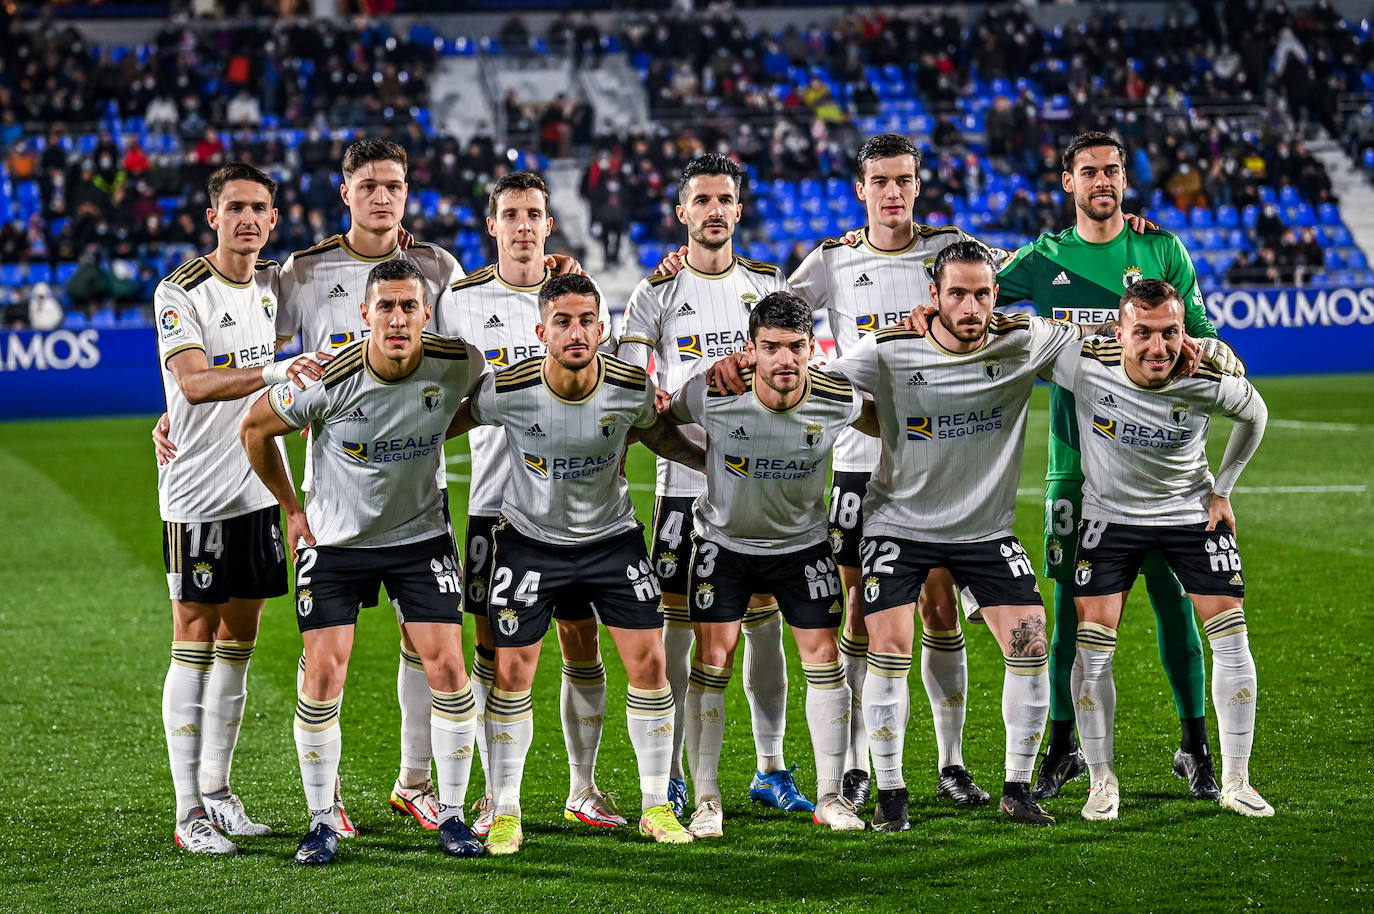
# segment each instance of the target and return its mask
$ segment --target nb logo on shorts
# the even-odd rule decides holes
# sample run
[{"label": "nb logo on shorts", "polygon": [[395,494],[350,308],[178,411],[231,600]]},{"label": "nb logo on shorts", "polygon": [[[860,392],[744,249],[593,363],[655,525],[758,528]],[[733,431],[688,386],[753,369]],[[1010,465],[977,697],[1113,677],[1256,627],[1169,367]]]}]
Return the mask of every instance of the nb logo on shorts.
[{"label": "nb logo on shorts", "polygon": [[1018,541],[1013,540],[1000,545],[999,550],[1001,554],[1006,561],[1010,572],[1013,578],[1034,574],[1030,561],[1023,547]]},{"label": "nb logo on shorts", "polygon": [[1207,539],[1204,548],[1208,554],[1211,570],[1218,573],[1227,572],[1241,572],[1241,561],[1234,538],[1226,533],[1217,537]]},{"label": "nb logo on shorts", "polygon": [[643,603],[658,599],[661,595],[659,581],[650,568],[646,558],[637,564],[627,564],[626,573],[627,578],[633,589],[635,598]]}]

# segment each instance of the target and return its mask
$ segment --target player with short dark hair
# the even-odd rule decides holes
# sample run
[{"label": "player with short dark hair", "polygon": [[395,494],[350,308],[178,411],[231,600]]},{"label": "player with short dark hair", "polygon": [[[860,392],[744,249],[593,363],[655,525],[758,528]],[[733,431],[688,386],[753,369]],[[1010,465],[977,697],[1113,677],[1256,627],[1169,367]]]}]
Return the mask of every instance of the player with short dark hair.
[{"label": "player with short dark hair", "polygon": [[663,844],[691,841],[668,805],[669,758],[673,742],[673,700],[664,671],[658,580],[651,567],[621,468],[628,444],[638,439],[661,455],[702,468],[701,450],[688,444],[655,409],[655,390],[643,370],[596,351],[604,333],[598,289],[587,277],[573,275],[550,278],[539,292],[540,320],[535,332],[547,352],[524,360],[485,380],[480,391],[455,419],[449,433],[459,434],[481,423],[503,427],[514,468],[504,491],[500,518],[492,532],[493,547],[488,602],[496,648],[495,675],[484,713],[495,818],[487,838],[487,851],[498,856],[519,852],[523,839],[520,787],[533,734],[532,687],[542,639],[558,602],[572,595],[589,600],[613,637],[628,674],[627,725],[638,762],[642,805],[640,832]]},{"label": "player with short dark hair", "polygon": [[[1113,762],[1113,724],[1116,696],[1111,667],[1126,596],[1148,554],[1162,554],[1197,610],[1211,648],[1213,704],[1218,717],[1223,763],[1220,805],[1247,816],[1273,816],[1273,808],[1249,785],[1248,764],[1253,737],[1257,683],[1242,603],[1245,589],[1230,491],[1260,442],[1268,413],[1261,397],[1245,379],[1222,373],[1208,361],[1189,378],[1176,377],[1185,335],[1185,306],[1176,289],[1159,279],[1140,279],[1119,300],[1120,324],[1113,338],[1097,337],[1065,350],[1052,365],[1053,380],[1073,396],[1081,437],[1083,522],[1073,571],[1078,620],[1072,692],[1080,739],[1091,774],[1091,787],[1082,815],[1093,820],[1118,818],[1121,790]],[[1216,478],[1209,471],[1205,445],[1211,416],[1226,415],[1236,423]]]},{"label": "player with short dark hair", "polygon": [[[170,415],[180,430],[181,445],[158,469],[159,510],[164,524],[164,557],[173,612],[172,662],[164,684],[162,712],[177,802],[175,842],[192,853],[231,853],[236,847],[225,835],[266,835],[271,828],[252,822],[228,781],[247,696],[246,679],[266,598],[286,593],[286,566],[278,512],[270,492],[257,481],[235,439],[239,423],[251,404],[248,396],[283,376],[288,363],[273,362],[278,265],[258,257],[276,223],[275,181],[251,165],[234,161],[217,170],[208,181],[207,222],[217,235],[217,248],[178,267],[158,284],[154,296],[163,390]],[[298,359],[301,378],[318,378],[323,369],[312,358]]]},{"label": "player with short dark hair", "polygon": [[907,792],[901,771],[909,701],[907,681],[913,641],[912,611],[920,588],[931,567],[946,567],[970,591],[978,606],[966,602],[965,613],[982,616],[1004,654],[1003,715],[1006,732],[1006,775],[1000,807],[1004,816],[1034,825],[1054,822],[1032,799],[1029,785],[1049,700],[1044,612],[1030,559],[1011,531],[1029,400],[1036,374],[1078,335],[1078,328],[1028,316],[993,312],[997,289],[992,255],[978,242],[962,241],[944,248],[934,259],[930,296],[938,308],[927,335],[895,327],[868,335],[831,367],[875,399],[883,447],[864,501],[863,597],[870,642],[863,701],[878,789],[874,829],[892,831],[909,829]]},{"label": "player with short dark hair", "polygon": [[[370,334],[339,352],[318,383],[296,392],[288,383],[275,386],[253,405],[239,433],[252,467],[286,512],[288,540],[297,563],[295,608],[306,657],[293,727],[311,826],[294,857],[301,864],[328,864],[335,858],[341,821],[336,813],[337,770],[342,753],[339,708],[359,610],[376,604],[384,583],[396,616],[422,663],[430,692],[429,735],[438,777],[436,818],[440,847],[451,856],[477,856],[483,847],[462,819],[477,715],[462,658],[460,576],[443,496],[435,480],[442,468],[442,441],[460,401],[476,389],[486,365],[471,344],[424,333],[431,314],[424,273],[407,259],[387,259],[371,267],[359,313]],[[309,455],[314,483],[302,510],[274,439],[308,425],[314,442]]]},{"label": "player with short dark hair", "polygon": [[[555,275],[546,263],[545,242],[554,225],[545,179],[531,171],[514,171],[501,176],[492,187],[488,206],[487,231],[496,241],[497,259],[451,285],[445,306],[435,314],[435,332],[471,341],[497,371],[546,352],[534,329],[540,322],[539,295]],[[569,764],[569,793],[564,818],[607,828],[626,824],[613,799],[595,785],[595,762],[602,735],[606,696],[605,668],[601,660],[595,614],[586,600],[563,600],[554,610],[563,661],[560,708]],[[503,493],[513,472],[505,435],[499,427],[479,426],[469,432],[471,463],[464,552],[465,608],[474,621],[475,651],[470,679],[479,713],[477,743],[487,786],[472,830],[485,837],[495,816],[489,767],[490,749],[486,742],[482,717],[494,674],[495,646],[488,614],[493,528],[497,524]],[[605,333],[598,345],[604,351],[614,350],[608,311],[597,290]]]},{"label": "player with short dark hair", "polygon": [[[1076,224],[1062,233],[1044,235],[1017,251],[999,272],[999,305],[1032,299],[1043,316],[1087,324],[1115,321],[1120,290],[1144,278],[1162,279],[1175,286],[1185,307],[1185,331],[1227,372],[1244,370],[1208,320],[1192,261],[1179,238],[1161,229],[1130,230],[1120,206],[1128,184],[1124,146],[1110,134],[1094,131],[1076,136],[1063,150],[1062,186],[1075,202]],[[1159,648],[1181,721],[1182,739],[1173,761],[1174,772],[1188,780],[1191,795],[1215,800],[1218,790],[1208,746],[1205,719],[1205,677],[1201,643],[1188,600],[1162,557],[1154,554],[1143,565],[1146,588],[1159,623]],[[1074,619],[1073,580],[1080,514],[1082,476],[1073,396],[1058,386],[1051,388],[1050,456],[1045,497],[1045,574],[1055,580],[1054,618]],[[1082,772],[1085,764],[1073,737],[1074,716],[1069,682],[1074,650],[1072,626],[1055,624],[1050,662],[1052,690],[1049,738],[1035,789],[1037,799],[1057,796],[1064,782]]]},{"label": "player with short dark hair", "polygon": [[[687,227],[688,243],[682,269],[674,275],[653,275],[640,282],[631,295],[617,351],[620,358],[646,368],[652,355],[660,390],[676,390],[709,359],[746,348],[749,311],[767,294],[789,289],[780,267],[735,254],[732,239],[741,214],[742,169],[726,156],[714,153],[698,156],[685,166],[678,183],[677,219]],[[659,459],[651,552],[663,588],[664,640],[670,681],[677,710],[672,768],[672,803],[679,817],[686,814],[687,796],[682,764],[683,717],[693,635],[686,595],[692,503],[705,486],[704,476],[670,461]],[[783,757],[787,685],[781,621],[774,599],[759,593],[744,621],[746,643],[742,681],[751,712],[756,751],[756,771],[749,790],[754,801],[789,811],[812,811],[812,804],[798,790]],[[683,434],[701,443],[700,428],[684,425]]]},{"label": "player with short dark hair", "polygon": [[688,587],[696,646],[686,698],[686,745],[697,803],[689,830],[698,838],[722,836],[723,812],[718,773],[726,719],[724,693],[733,671],[734,654],[751,594],[762,588],[774,594],[796,640],[807,682],[806,714],[816,764],[817,798],[813,821],[839,831],[865,828],[852,803],[840,796],[852,699],[840,665],[837,633],[841,615],[841,584],[826,531],[825,489],[830,450],[841,429],[858,423],[865,402],[847,381],[834,379],[809,366],[815,347],[811,307],[794,293],[774,292],[764,297],[750,313],[748,350],[756,365],[744,375],[747,391],[740,397],[712,387],[704,374],[696,375],[673,396],[668,416],[675,422],[699,424],[707,436],[706,488],[695,502],[693,544]]}]

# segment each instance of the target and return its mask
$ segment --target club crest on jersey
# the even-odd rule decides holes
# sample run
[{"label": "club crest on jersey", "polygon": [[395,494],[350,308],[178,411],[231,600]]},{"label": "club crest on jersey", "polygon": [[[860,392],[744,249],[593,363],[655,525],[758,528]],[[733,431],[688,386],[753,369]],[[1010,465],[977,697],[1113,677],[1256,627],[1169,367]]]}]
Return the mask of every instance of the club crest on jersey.
[{"label": "club crest on jersey", "polygon": [[1143,277],[1143,272],[1141,268],[1137,266],[1128,266],[1123,273],[1123,287],[1129,288]]},{"label": "club crest on jersey", "polygon": [[1047,543],[1046,552],[1046,559],[1048,563],[1053,566],[1058,566],[1063,561],[1063,550],[1062,545],[1058,539],[1052,539]]},{"label": "club crest on jersey", "polygon": [[983,375],[989,380],[995,381],[1001,378],[1003,374],[1003,366],[1000,360],[996,359],[987,359],[982,364]]},{"label": "club crest on jersey", "polygon": [[908,441],[929,440],[933,438],[931,427],[931,419],[928,415],[919,417],[907,417],[906,422],[906,436]]},{"label": "club crest on jersey", "polygon": [[1117,420],[1107,418],[1094,414],[1092,421],[1093,433],[1098,436],[1114,442],[1117,438]]},{"label": "club crest on jersey", "polygon": [[803,442],[806,447],[811,448],[815,447],[821,443],[824,437],[824,429],[819,423],[812,423],[807,425],[803,433]]},{"label": "club crest on jersey", "polygon": [[697,587],[694,598],[695,604],[699,609],[705,610],[710,608],[714,602],[714,589],[712,585],[708,583],[702,583]]},{"label": "club crest on jersey", "polygon": [[276,304],[271,297],[265,296],[261,299],[261,304],[265,317],[270,322],[274,321],[276,312]]},{"label": "club crest on jersey", "polygon": [[1174,424],[1182,426],[1187,424],[1190,418],[1190,408],[1188,404],[1180,401],[1175,403],[1171,406],[1169,415],[1171,420]]},{"label": "club crest on jersey", "polygon": [[298,591],[296,603],[298,615],[304,618],[309,616],[313,609],[313,598],[312,591],[308,589],[303,589]]},{"label": "club crest on jersey", "polygon": [[481,603],[485,601],[487,590],[486,579],[473,577],[469,582],[468,587],[468,596],[469,600],[475,603]]},{"label": "club crest on jersey", "polygon": [[677,342],[680,360],[684,361],[702,358],[702,353],[701,344],[699,335],[693,334],[685,336],[678,337]]},{"label": "club crest on jersey", "polygon": [[727,470],[733,475],[747,478],[749,475],[750,458],[746,457],[738,457],[726,454],[723,457],[723,461]]},{"label": "club crest on jersey", "polygon": [[1092,574],[1092,565],[1090,561],[1084,560],[1080,560],[1077,564],[1075,572],[1075,581],[1077,585],[1082,586],[1086,585],[1090,581]]},{"label": "club crest on jersey", "polygon": [[421,390],[421,401],[427,410],[431,412],[435,411],[442,404],[443,396],[443,391],[438,385],[428,385]]},{"label": "club crest on jersey", "polygon": [[208,590],[213,582],[213,568],[207,563],[197,563],[192,570],[192,578],[196,587],[202,590]]},{"label": "club crest on jersey", "polygon": [[180,314],[174,306],[166,306],[159,315],[159,326],[164,340],[182,334]]},{"label": "club crest on jersey", "polygon": [[507,636],[511,636],[515,634],[519,627],[518,615],[514,609],[508,607],[500,610],[498,616],[498,627],[503,634]]},{"label": "club crest on jersey", "polygon": [[870,603],[874,602],[878,599],[880,592],[880,585],[877,576],[870,575],[864,579],[864,585],[863,592],[865,600]]},{"label": "club crest on jersey", "polygon": [[752,312],[752,310],[759,300],[759,296],[755,293],[751,292],[746,292],[741,295],[741,303],[747,312]]},{"label": "club crest on jersey", "polygon": [[612,415],[607,415],[600,418],[598,424],[599,433],[604,438],[611,438],[615,432],[618,420],[616,416]]},{"label": "club crest on jersey", "polygon": [[548,477],[547,459],[542,456],[531,454],[526,452],[522,454],[524,463],[529,470],[537,476],[544,478]]},{"label": "club crest on jersey", "polygon": [[656,571],[660,578],[670,578],[676,573],[678,565],[678,560],[676,555],[671,552],[664,552],[659,554],[656,563]]},{"label": "club crest on jersey", "polygon": [[365,442],[350,442],[345,440],[341,442],[341,447],[345,454],[356,461],[362,463],[368,462],[368,444]]}]

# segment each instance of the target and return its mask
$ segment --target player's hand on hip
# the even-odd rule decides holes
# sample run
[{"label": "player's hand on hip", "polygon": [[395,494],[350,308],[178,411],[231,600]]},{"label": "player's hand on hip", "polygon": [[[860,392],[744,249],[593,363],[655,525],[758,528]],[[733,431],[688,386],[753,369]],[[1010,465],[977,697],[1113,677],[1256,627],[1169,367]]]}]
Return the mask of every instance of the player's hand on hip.
[{"label": "player's hand on hip", "polygon": [[1158,224],[1140,214],[1123,214],[1126,222],[1132,231],[1137,234],[1142,234],[1148,230],[1159,230]]},{"label": "player's hand on hip", "polygon": [[169,439],[170,429],[170,422],[168,413],[164,412],[159,418],[153,427],[151,435],[154,446],[155,455],[158,466],[164,466],[170,463],[176,456],[176,445]]},{"label": "player's hand on hip", "polygon": [[677,274],[683,269],[688,249],[684,244],[677,249],[667,252],[654,270],[654,275],[667,276],[673,276]]},{"label": "player's hand on hip", "polygon": [[309,525],[304,510],[287,513],[287,539],[292,548],[292,558],[293,562],[297,560],[302,543],[308,547],[313,547],[317,544]]},{"label": "player's hand on hip", "polygon": [[578,275],[587,276],[586,272],[575,258],[566,254],[550,254],[545,257],[545,264],[553,273],[561,275]]},{"label": "player's hand on hip", "polygon": [[656,410],[659,414],[663,414],[667,412],[671,406],[672,396],[669,392],[661,388],[656,388],[655,393],[655,406]]},{"label": "player's hand on hip", "polygon": [[916,305],[903,321],[903,328],[909,331],[915,331],[923,335],[928,332],[930,318],[936,314],[937,309],[930,305]]},{"label": "player's hand on hip", "polygon": [[1212,493],[1209,498],[1208,507],[1208,523],[1205,529],[1209,532],[1215,530],[1220,522],[1224,522],[1229,528],[1232,534],[1236,534],[1236,523],[1233,511],[1228,497]]},{"label": "player's hand on hip", "polygon": [[747,389],[742,376],[742,369],[752,366],[753,360],[746,352],[735,352],[727,354],[708,369],[707,381],[719,390],[742,395]]}]

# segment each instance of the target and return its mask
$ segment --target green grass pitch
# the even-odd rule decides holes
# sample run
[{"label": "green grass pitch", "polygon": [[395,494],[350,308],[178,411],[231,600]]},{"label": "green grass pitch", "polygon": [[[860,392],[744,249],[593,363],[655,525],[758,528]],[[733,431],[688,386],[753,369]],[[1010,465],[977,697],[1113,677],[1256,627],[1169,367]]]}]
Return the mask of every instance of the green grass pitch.
[{"label": "green grass pitch", "polygon": [[[254,816],[279,830],[274,838],[240,839],[242,854],[228,859],[190,858],[172,844],[172,795],[159,709],[171,637],[147,418],[0,424],[0,512],[10,529],[0,554],[0,888],[5,912],[76,910],[406,911],[444,908],[469,911],[876,910],[1054,908],[1058,909],[1371,909],[1371,839],[1363,798],[1370,782],[1369,650],[1374,643],[1370,607],[1374,376],[1259,380],[1272,414],[1267,438],[1234,497],[1250,593],[1248,616],[1261,690],[1252,781],[1279,811],[1272,820],[1248,820],[1188,798],[1168,768],[1179,728],[1157,656],[1152,615],[1140,594],[1128,606],[1115,666],[1120,696],[1116,740],[1124,795],[1119,823],[1087,823],[1077,815],[1087,786],[1081,779],[1048,806],[1061,824],[1042,830],[1010,826],[991,808],[963,812],[934,801],[934,748],[919,676],[913,674],[912,720],[906,753],[914,829],[905,835],[829,834],[802,817],[760,811],[746,803],[753,747],[738,678],[731,688],[725,756],[726,838],[682,847],[655,847],[629,829],[613,832],[567,825],[560,814],[568,776],[558,722],[556,645],[550,635],[535,692],[536,731],[524,781],[525,850],[512,858],[457,861],[440,855],[432,835],[387,808],[399,753],[395,693],[397,630],[389,610],[367,610],[361,621],[343,709],[345,799],[363,834],[343,847],[337,866],[308,872],[289,861],[306,821],[291,732],[298,636],[287,599],[269,602],[250,678],[250,697],[232,782]],[[969,626],[970,694],[965,760],[984,786],[995,791],[1001,776],[1000,653],[986,631]],[[637,781],[623,716],[624,679],[604,638],[611,687],[598,781],[636,809]],[[1039,561],[1047,413],[1043,388],[1034,402],[1016,529]],[[805,682],[791,652],[787,754],[808,793],[815,782],[802,707]],[[642,518],[651,504],[652,468],[648,453],[636,447],[629,469]],[[451,451],[455,516],[461,525],[466,457]],[[1229,427],[1220,422],[1212,441],[1215,464]],[[476,765],[470,800],[483,789]]]}]

